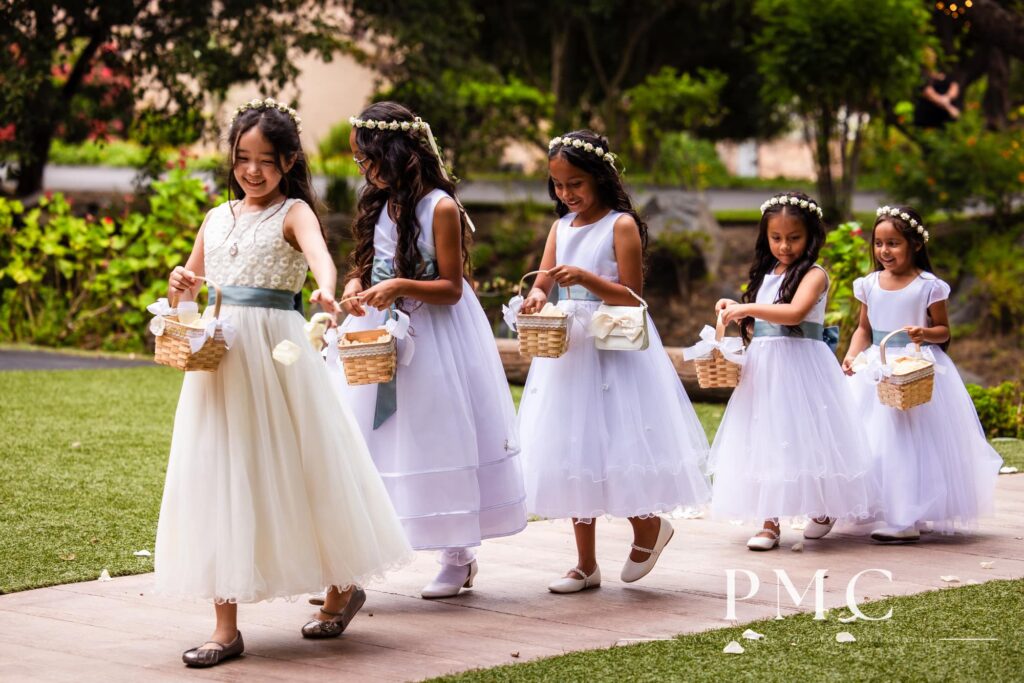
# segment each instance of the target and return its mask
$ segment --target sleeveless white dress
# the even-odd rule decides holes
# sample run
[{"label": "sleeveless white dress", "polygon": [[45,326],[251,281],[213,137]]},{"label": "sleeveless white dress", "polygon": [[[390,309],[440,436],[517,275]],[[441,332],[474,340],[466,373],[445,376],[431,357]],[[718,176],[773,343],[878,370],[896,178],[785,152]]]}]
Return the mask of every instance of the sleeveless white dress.
[{"label": "sleeveless white dress", "polygon": [[[520,407],[519,418],[530,512],[547,518],[593,518],[604,515],[619,517],[647,516],[707,502],[710,492],[702,467],[708,455],[707,438],[651,320],[648,321],[650,344],[646,351],[599,351],[587,332],[590,318],[601,302],[584,288],[576,286],[556,304],[571,317],[569,348],[561,358],[533,358]],[[612,282],[620,281],[614,250],[614,223],[622,213],[613,211],[592,225],[573,227],[574,212],[559,219],[556,231],[556,262],[584,268]]]},{"label": "sleeveless white dress", "polygon": [[[850,521],[865,520],[878,510],[878,491],[872,475],[872,457],[863,428],[836,357],[820,337],[754,336],[748,348],[740,380],[730,399],[711,449],[710,468],[714,478],[712,509],[715,517],[761,521],[770,518],[795,516],[828,517]],[[759,304],[775,304],[784,275],[766,274],[754,301]],[[805,322],[823,326],[827,294],[822,295],[805,318]]]},{"label": "sleeveless white dress", "polygon": [[[186,372],[177,409],[155,550],[156,590],[161,593],[227,602],[252,602],[317,592],[331,585],[363,584],[411,557],[411,551],[357,426],[330,388],[322,359],[305,337],[302,316],[294,310],[225,304],[221,313],[237,328],[237,337],[215,372]],[[290,199],[260,213],[242,215],[234,226],[228,203],[211,211],[204,232],[206,276],[220,285],[276,290],[288,303],[306,281],[306,258],[282,237],[284,217],[297,200]],[[288,367],[272,360],[272,349],[286,339],[300,347],[299,359]]]},{"label": "sleeveless white dress", "polygon": [[[978,517],[992,512],[994,488],[1002,460],[987,441],[970,397],[952,361],[939,345],[922,347],[937,365],[931,402],[902,411],[881,404],[870,372],[862,372],[850,378],[848,383],[854,395],[858,413],[866,426],[870,444],[877,456],[877,468],[883,493],[884,518],[888,524],[903,528],[912,526],[917,522],[932,522],[936,529],[948,532],[960,527],[970,527]],[[879,271],[854,281],[854,296],[867,307],[869,320],[876,337],[909,325],[930,326],[927,310],[933,303],[948,299],[950,287],[932,273],[924,272],[901,290],[886,290],[879,286]],[[901,345],[891,340],[887,345],[887,357],[903,351],[910,338],[904,338]],[[869,361],[878,359],[878,345],[871,345],[865,353]]]},{"label": "sleeveless white dress", "polygon": [[[413,547],[418,550],[473,548],[484,539],[515,534],[525,528],[527,523],[514,406],[490,325],[469,283],[464,281],[461,300],[454,305],[434,305],[413,301],[406,302],[414,350],[408,365],[398,365],[396,376],[396,411],[374,429],[378,385],[348,386],[339,361],[331,369],[332,381],[355,416]],[[436,262],[432,220],[438,201],[450,195],[437,188],[419,200],[415,213],[421,229],[418,247],[428,263]],[[392,271],[398,237],[395,223],[383,209],[376,224],[374,240],[375,264]],[[364,317],[349,316],[339,328],[343,332],[380,327],[388,313],[367,306]],[[448,563],[465,565],[472,556],[471,551]]]}]

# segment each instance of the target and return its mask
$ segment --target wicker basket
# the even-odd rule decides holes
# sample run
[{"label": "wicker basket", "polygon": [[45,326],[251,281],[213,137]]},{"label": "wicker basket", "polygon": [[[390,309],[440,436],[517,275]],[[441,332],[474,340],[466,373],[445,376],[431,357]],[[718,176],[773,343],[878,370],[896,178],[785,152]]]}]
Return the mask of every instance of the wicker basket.
[{"label": "wicker basket", "polygon": [[[163,333],[155,337],[155,362],[184,371],[216,371],[227,349],[222,330],[218,327],[213,338],[207,340],[198,352],[192,353],[189,339],[204,335],[206,330],[181,324],[175,316],[164,316],[164,326]],[[208,287],[213,287],[216,293],[216,301],[214,309],[214,319],[219,319],[222,301],[219,285],[202,277],[196,278],[207,282]],[[172,297],[169,302],[172,308],[176,306],[177,299]]]},{"label": "wicker basket", "polygon": [[[738,386],[742,366],[725,358],[719,349],[712,349],[710,355],[694,360],[699,386],[704,389],[715,388],[732,388]],[[716,341],[721,342],[724,336],[725,327],[719,315],[716,325]]]},{"label": "wicker basket", "polygon": [[[383,328],[376,328],[367,330],[347,332],[342,334],[338,343],[339,356],[343,363],[347,384],[352,385],[360,385],[389,382],[394,378],[397,365],[397,339]],[[387,340],[377,341],[381,336],[387,334]],[[352,342],[347,344],[342,341]]]},{"label": "wicker basket", "polygon": [[[927,366],[907,373],[897,374],[882,378],[877,385],[878,397],[882,404],[901,410],[907,410],[912,407],[926,403],[931,400],[934,384],[934,363],[928,362]],[[892,336],[903,331],[895,330],[884,337],[879,344],[880,359],[881,365],[886,365],[886,344]],[[915,343],[915,348],[920,352],[920,345]]]},{"label": "wicker basket", "polygon": [[[518,336],[520,354],[526,357],[558,358],[564,354],[568,347],[568,316],[558,317],[519,313],[516,317],[516,329]],[[516,294],[520,296],[526,278],[545,271],[532,271],[522,276]]]}]

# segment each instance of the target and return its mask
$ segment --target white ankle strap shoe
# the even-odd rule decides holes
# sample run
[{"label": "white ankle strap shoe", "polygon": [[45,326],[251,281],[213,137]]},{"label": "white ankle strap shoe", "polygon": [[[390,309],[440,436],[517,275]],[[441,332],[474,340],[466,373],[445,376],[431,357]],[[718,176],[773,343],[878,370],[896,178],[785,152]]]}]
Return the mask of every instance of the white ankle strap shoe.
[{"label": "white ankle strap shoe", "polygon": [[601,582],[601,576],[599,567],[596,567],[594,571],[589,575],[585,574],[578,566],[571,571],[583,578],[566,577],[562,577],[551,582],[548,586],[549,591],[554,593],[565,594],[579,592],[586,589],[599,587]]},{"label": "white ankle strap shoe", "polygon": [[766,533],[770,535],[766,537],[758,535],[753,536],[748,540],[747,545],[748,549],[759,551],[765,551],[773,549],[779,545],[779,534],[768,528],[764,528],[758,533]]},{"label": "white ankle strap shoe", "polygon": [[654,547],[650,549],[637,546],[633,543],[632,548],[640,552],[649,553],[648,558],[640,563],[628,558],[622,568],[620,578],[623,582],[629,583],[634,582],[647,575],[654,567],[662,551],[674,535],[674,529],[671,522],[659,516],[660,528]]}]

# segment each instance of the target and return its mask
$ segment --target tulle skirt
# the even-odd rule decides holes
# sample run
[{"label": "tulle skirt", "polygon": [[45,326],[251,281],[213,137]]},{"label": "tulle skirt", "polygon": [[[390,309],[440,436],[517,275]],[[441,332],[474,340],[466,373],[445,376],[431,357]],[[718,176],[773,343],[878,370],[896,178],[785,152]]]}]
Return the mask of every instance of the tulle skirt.
[{"label": "tulle skirt", "polygon": [[[222,310],[239,332],[216,372],[186,372],[178,405],[157,534],[155,562],[157,592],[227,602],[253,602],[319,591],[330,585],[363,584],[411,558],[411,550],[356,424],[330,388],[322,359],[303,334],[303,319],[297,312],[225,305]],[[272,350],[282,340],[290,340],[300,348],[299,360],[288,366],[273,361]]]},{"label": "tulle skirt", "polygon": [[[956,528],[971,527],[977,518],[992,512],[995,483],[1002,460],[987,441],[970,397],[953,363],[940,347],[930,346],[936,365],[933,393],[930,402],[902,411],[884,405],[878,400],[876,386],[866,372],[848,378],[848,384],[855,398],[857,413],[863,417],[870,445],[876,456],[876,472],[882,488],[884,518],[888,525],[907,528],[918,522],[930,521],[937,530],[951,532]],[[878,346],[871,346],[866,353],[869,361],[878,358]]]},{"label": "tulle skirt", "polygon": [[[489,323],[469,284],[464,285],[461,301],[451,306],[412,303],[409,307],[413,352],[408,364],[397,368],[397,411],[375,430],[373,426],[378,385],[348,386],[340,363],[331,366],[332,381],[355,417],[411,543],[416,550],[479,546],[482,539],[511,535],[526,527],[526,510],[512,398]],[[381,327],[386,313],[369,307],[364,317],[349,316],[340,327],[343,332]]]},{"label": "tulle skirt", "polygon": [[815,517],[826,516],[851,521],[866,519],[877,511],[879,494],[867,438],[840,367],[827,345],[816,340],[782,337],[756,337],[749,346],[739,385],[733,392],[711,450],[710,467],[714,481],[712,509],[715,517],[752,520],[805,515]]},{"label": "tulle skirt", "polygon": [[561,358],[533,358],[519,414],[529,512],[548,518],[594,518],[605,514],[617,517],[643,516],[707,502],[711,493],[702,469],[709,449],[705,433],[650,320],[650,346],[644,351],[598,351],[586,331],[597,302],[561,301],[558,306],[572,314],[569,349]]}]

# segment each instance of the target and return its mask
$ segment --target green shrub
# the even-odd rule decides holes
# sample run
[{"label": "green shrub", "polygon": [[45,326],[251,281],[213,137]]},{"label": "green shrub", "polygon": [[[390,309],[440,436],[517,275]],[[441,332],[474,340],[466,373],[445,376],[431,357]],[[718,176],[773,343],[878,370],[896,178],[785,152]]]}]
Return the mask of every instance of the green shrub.
[{"label": "green shrub", "polygon": [[853,281],[869,273],[872,267],[871,252],[859,222],[851,221],[840,225],[834,230],[828,233],[825,245],[821,251],[821,257],[829,274],[830,284],[826,314],[826,325],[838,325],[840,329],[840,341],[836,354],[842,358],[848,347],[853,333],[858,327],[860,304],[853,296]]},{"label": "green shrub", "polygon": [[980,327],[990,332],[1024,334],[1024,249],[1020,245],[1018,236],[1011,234],[989,236],[967,255],[968,268],[975,278],[975,283],[970,293],[982,306],[982,317],[976,321]]},{"label": "green shrub", "polygon": [[720,159],[713,143],[707,140],[697,138],[686,132],[668,133],[662,137],[653,169],[653,180],[660,183],[679,185],[692,189],[705,189],[711,186],[723,186],[729,184],[729,173]]},{"label": "green shrub", "polygon": [[1020,385],[1008,381],[990,388],[986,388],[973,384],[968,384],[967,388],[986,434],[990,438],[1003,437],[1024,438],[1024,394]]},{"label": "green shrub", "polygon": [[146,213],[130,212],[118,218],[74,215],[71,204],[60,193],[43,198],[37,207],[27,210],[17,201],[0,200],[0,341],[140,351],[146,342],[147,305],[164,294],[169,270],[185,261],[211,201],[200,180],[189,176],[187,170],[174,168],[163,181],[153,182]]}]

